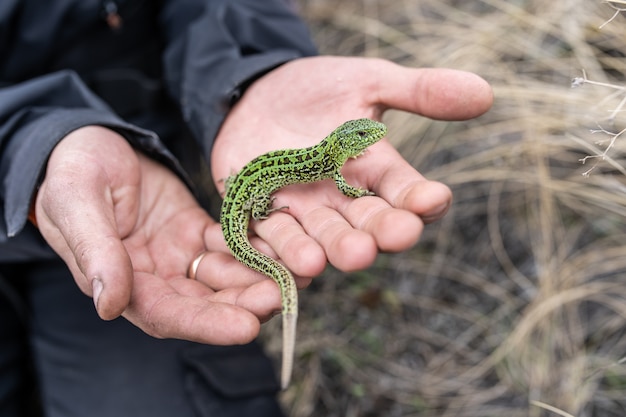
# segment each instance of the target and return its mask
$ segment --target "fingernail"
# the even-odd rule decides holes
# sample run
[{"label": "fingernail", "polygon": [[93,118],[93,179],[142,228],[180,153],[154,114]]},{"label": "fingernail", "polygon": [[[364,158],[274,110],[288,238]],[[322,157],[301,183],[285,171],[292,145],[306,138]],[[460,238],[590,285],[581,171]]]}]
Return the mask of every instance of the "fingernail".
[{"label": "fingernail", "polygon": [[92,291],[94,304],[96,308],[97,311],[98,309],[98,302],[103,289],[103,284],[101,280],[95,277],[92,281]]},{"label": "fingernail", "polygon": [[422,216],[422,220],[426,223],[434,222],[434,221],[438,220],[444,216],[450,208],[450,204],[446,203],[439,206],[433,209],[428,215]]}]

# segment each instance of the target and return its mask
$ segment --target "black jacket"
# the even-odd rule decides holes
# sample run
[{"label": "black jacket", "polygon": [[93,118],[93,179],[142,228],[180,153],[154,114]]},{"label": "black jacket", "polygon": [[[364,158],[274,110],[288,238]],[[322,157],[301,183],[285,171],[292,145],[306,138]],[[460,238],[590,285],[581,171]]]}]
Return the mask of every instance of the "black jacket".
[{"label": "black jacket", "polygon": [[189,129],[205,156],[209,155],[212,142],[227,112],[249,83],[264,73],[287,61],[316,53],[305,26],[283,0],[0,0],[0,262],[31,260],[55,256],[34,228],[26,221],[32,197],[41,178],[49,154],[61,138],[81,126],[97,124],[109,127],[120,133],[135,146],[174,169],[181,176],[185,175],[174,155],[184,127]]}]

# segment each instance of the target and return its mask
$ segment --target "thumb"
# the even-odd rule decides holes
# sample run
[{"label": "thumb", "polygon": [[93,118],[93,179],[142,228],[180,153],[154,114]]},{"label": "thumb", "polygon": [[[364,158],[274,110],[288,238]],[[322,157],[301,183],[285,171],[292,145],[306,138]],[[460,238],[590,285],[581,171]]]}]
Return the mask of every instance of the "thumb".
[{"label": "thumb", "polygon": [[[50,156],[45,177],[36,199],[36,214],[40,232],[52,248],[66,263],[80,289],[86,294],[92,296],[99,316],[104,319],[112,319],[120,315],[129,304],[133,277],[133,267],[120,235],[120,217],[132,217],[132,210],[120,214],[119,206],[133,207],[123,202],[130,197],[121,197],[119,190],[124,189],[126,195],[133,186],[122,187],[117,178],[108,174],[111,169],[118,169],[118,177],[133,183],[134,178],[128,167],[114,166],[116,159],[124,161],[123,165],[128,165],[129,155],[136,156],[124,139],[105,129],[94,127],[95,131],[85,127],[73,132],[60,142]],[[102,146],[103,136],[107,136],[107,146]]]},{"label": "thumb", "polygon": [[458,70],[439,68],[422,68],[418,69],[405,67],[386,61],[378,60],[374,65],[386,66],[385,70],[380,68],[375,71],[378,77],[384,76],[384,80],[376,80],[377,101],[384,109],[389,108],[397,109],[419,114],[436,120],[465,120],[479,116],[489,110],[493,102],[493,93],[491,87],[484,79],[473,73]]}]

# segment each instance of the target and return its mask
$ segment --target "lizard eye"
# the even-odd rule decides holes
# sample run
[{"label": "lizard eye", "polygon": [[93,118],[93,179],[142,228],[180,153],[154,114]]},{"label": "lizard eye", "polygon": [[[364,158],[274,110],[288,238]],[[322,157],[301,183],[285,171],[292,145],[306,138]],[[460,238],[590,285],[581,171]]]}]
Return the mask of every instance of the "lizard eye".
[{"label": "lizard eye", "polygon": [[357,134],[361,137],[362,137],[366,136],[366,132],[364,131],[358,131]]}]

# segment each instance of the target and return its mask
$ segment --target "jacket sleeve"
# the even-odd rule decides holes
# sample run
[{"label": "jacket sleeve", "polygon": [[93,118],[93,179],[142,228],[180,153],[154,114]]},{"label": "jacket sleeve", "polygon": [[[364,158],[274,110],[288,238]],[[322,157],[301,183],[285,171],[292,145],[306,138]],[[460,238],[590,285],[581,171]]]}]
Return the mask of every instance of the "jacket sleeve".
[{"label": "jacket sleeve", "polygon": [[155,134],[126,123],[118,117],[95,95],[87,88],[76,74],[70,71],[60,71],[8,87],[0,89],[0,200],[3,204],[0,210],[4,221],[0,223],[0,243],[8,237],[15,236],[25,225],[31,200],[49,155],[56,144],[71,131],[86,125],[103,125],[115,130],[140,149],[178,170],[177,163],[166,148],[162,145]]},{"label": "jacket sleeve", "polygon": [[212,143],[227,113],[240,97],[248,85],[261,76],[287,61],[317,53],[306,26],[296,15],[286,0],[222,0],[205,2],[204,9],[184,8],[181,0],[171,0],[165,6],[162,15],[162,22],[168,46],[164,55],[164,68],[167,88],[169,93],[179,105],[185,120],[204,151],[206,157],[210,154]]}]

